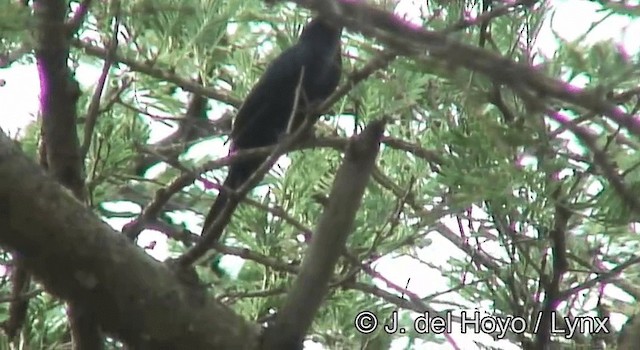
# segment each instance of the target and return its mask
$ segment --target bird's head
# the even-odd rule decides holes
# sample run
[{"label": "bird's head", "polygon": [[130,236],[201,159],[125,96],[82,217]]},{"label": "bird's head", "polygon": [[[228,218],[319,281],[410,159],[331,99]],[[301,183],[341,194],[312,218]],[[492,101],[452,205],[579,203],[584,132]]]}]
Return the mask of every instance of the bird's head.
[{"label": "bird's head", "polygon": [[320,17],[316,17],[309,22],[304,28],[299,38],[299,42],[306,41],[320,42],[323,41],[334,42],[338,42],[342,32],[342,27],[333,24]]}]

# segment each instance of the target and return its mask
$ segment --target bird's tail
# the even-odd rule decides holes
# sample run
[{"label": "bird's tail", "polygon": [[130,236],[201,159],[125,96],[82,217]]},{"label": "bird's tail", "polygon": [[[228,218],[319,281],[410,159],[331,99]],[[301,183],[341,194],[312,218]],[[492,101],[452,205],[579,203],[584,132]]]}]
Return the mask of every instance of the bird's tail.
[{"label": "bird's tail", "polygon": [[[204,221],[202,229],[202,235],[206,232],[210,225],[212,224],[222,211],[227,203],[230,195],[226,189],[237,190],[252,174],[255,169],[253,166],[247,167],[246,165],[240,167],[231,165],[229,172],[216,199],[212,205]],[[258,163],[259,168],[260,163]]]}]

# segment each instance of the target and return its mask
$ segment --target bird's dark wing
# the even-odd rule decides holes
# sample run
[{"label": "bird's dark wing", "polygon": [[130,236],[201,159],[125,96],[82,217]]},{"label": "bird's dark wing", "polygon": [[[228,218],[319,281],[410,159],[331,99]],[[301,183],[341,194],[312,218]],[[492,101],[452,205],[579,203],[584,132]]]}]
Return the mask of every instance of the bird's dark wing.
[{"label": "bird's dark wing", "polygon": [[[292,114],[296,92],[302,73],[304,76],[299,103],[303,100],[313,103],[323,100],[334,90],[340,78],[340,39],[341,29],[332,28],[320,20],[314,20],[305,27],[297,44],[282,52],[268,67],[263,75],[248,95],[236,115],[231,134],[231,151],[274,145],[286,130],[291,118],[298,117],[293,126],[299,124],[302,113]],[[259,167],[267,157],[251,159],[231,164],[223,186],[228,189],[237,190]],[[207,215],[203,227],[204,233],[228,201],[228,193],[222,189]],[[298,106],[302,110],[306,106]]]},{"label": "bird's dark wing", "polygon": [[[284,52],[270,64],[266,71],[248,95],[238,112],[232,128],[231,137],[232,142],[230,152],[237,150],[271,145],[277,142],[280,133],[284,131],[293,102],[295,87],[299,78],[299,73],[302,63],[295,45]],[[229,172],[223,184],[225,188],[236,190],[256,171],[265,159],[265,157],[233,163],[229,167]],[[219,193],[203,223],[203,231],[210,225],[224,207],[229,197],[223,188]]]},{"label": "bird's dark wing", "polygon": [[272,62],[258,82],[251,91],[238,111],[231,134],[231,139],[235,148],[240,149],[265,146],[273,144],[287,125],[290,112],[294,102],[295,90],[300,77],[302,62],[299,46],[295,45],[285,51]]}]

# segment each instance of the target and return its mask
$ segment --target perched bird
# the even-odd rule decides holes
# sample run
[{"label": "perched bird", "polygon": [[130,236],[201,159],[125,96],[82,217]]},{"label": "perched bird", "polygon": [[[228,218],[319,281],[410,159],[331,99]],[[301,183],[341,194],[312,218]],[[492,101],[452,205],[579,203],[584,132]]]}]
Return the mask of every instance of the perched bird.
[{"label": "perched bird", "polygon": [[[276,144],[289,126],[298,87],[298,101],[291,125],[295,128],[301,125],[308,111],[324,101],[336,88],[341,76],[341,38],[342,28],[335,27],[321,18],[315,18],[305,26],[296,44],[282,52],[268,67],[260,79],[250,92],[239,109],[232,127],[230,153],[240,150],[268,146]],[[259,168],[266,158],[237,162],[230,165],[227,177],[222,185],[227,188],[236,190]],[[227,202],[228,196],[223,187],[203,223],[203,235]],[[320,115],[311,115],[315,122]]]}]

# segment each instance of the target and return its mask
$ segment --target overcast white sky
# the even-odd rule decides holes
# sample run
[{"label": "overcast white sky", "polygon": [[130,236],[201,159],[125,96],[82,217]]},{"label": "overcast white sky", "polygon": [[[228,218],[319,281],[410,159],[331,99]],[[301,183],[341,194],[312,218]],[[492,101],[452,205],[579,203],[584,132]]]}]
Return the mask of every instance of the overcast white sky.
[{"label": "overcast white sky", "polygon": [[[34,65],[23,66],[15,65],[8,69],[0,70],[0,79],[5,81],[5,85],[0,88],[0,104],[4,111],[0,116],[0,127],[6,132],[14,134],[34,118],[38,108],[39,83],[36,69]],[[596,3],[581,0],[567,0],[563,1],[551,1],[556,10],[552,21],[548,20],[537,41],[538,49],[547,56],[551,56],[558,46],[551,29],[566,40],[574,40],[584,33],[591,24],[602,18],[603,14],[596,12],[599,7]],[[387,259],[377,263],[376,270],[398,285],[404,286],[411,278],[408,288],[419,295],[424,296],[448,289],[445,278],[441,276],[441,270],[427,268],[407,257]],[[637,53],[640,48],[640,41],[636,38],[640,30],[640,22],[631,22],[627,17],[613,16],[606,20],[588,37],[587,41],[613,40],[623,45],[630,54]],[[433,244],[425,249],[422,258],[436,266],[446,263],[450,256],[464,256],[452,244],[437,235],[430,234]],[[518,347],[502,342],[495,342],[488,336],[464,334],[454,332],[453,336],[460,349],[479,349],[473,341],[478,340],[485,344],[504,349],[518,349]],[[145,232],[140,238],[140,245],[145,246],[152,240],[157,242],[156,247],[148,253],[162,260],[166,254],[166,242],[153,232]],[[219,141],[212,141],[215,146],[208,142],[194,148],[191,153],[193,157],[217,157],[209,153],[213,149],[222,149],[220,156],[226,151]],[[83,86],[91,86],[97,81],[98,70],[90,67],[80,67],[77,76]],[[195,232],[199,232],[202,218],[179,215],[179,219],[187,220],[187,227]],[[410,19],[411,8],[422,2],[417,0],[405,0],[406,6],[398,9],[398,13],[407,13]],[[160,127],[153,130],[153,139],[158,139],[171,132],[170,128]],[[428,350],[451,349],[449,344],[428,344]],[[129,220],[117,219],[110,222],[115,229],[119,229]],[[406,341],[400,339],[394,343],[393,349],[403,349],[406,345]],[[138,207],[120,206],[110,209],[138,211]],[[229,266],[237,266],[238,258],[231,257],[226,260]],[[612,319],[617,327],[625,320],[621,317]],[[450,301],[465,303],[461,298],[452,297]],[[628,299],[622,292],[616,292],[616,297]],[[317,349],[312,344],[308,344],[307,349]],[[383,283],[379,283],[380,288],[387,288]],[[451,228],[457,231],[457,225]]]}]

